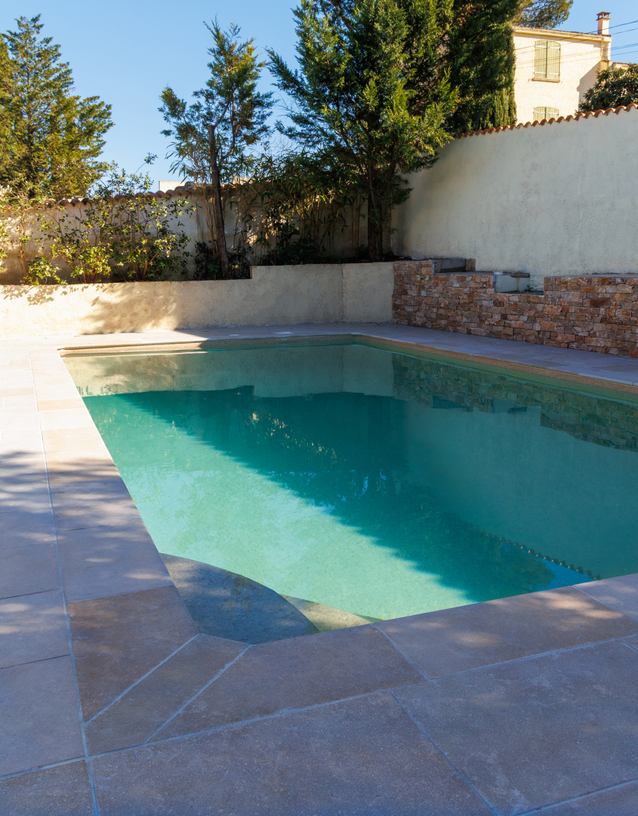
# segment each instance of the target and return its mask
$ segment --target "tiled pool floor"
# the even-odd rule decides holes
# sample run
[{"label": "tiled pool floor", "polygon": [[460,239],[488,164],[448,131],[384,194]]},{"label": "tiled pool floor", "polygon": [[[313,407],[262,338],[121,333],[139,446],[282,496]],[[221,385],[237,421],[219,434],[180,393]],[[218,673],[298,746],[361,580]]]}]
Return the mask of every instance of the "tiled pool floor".
[{"label": "tiled pool floor", "polygon": [[340,325],[62,337],[0,342],[0,815],[203,816],[207,814],[318,816],[429,816],[544,813],[553,815],[634,816],[638,811],[638,574],[343,630],[254,645],[198,634],[57,351],[61,346],[165,344],[228,337],[263,337],[354,332],[469,355],[638,386],[638,360],[396,326]]}]

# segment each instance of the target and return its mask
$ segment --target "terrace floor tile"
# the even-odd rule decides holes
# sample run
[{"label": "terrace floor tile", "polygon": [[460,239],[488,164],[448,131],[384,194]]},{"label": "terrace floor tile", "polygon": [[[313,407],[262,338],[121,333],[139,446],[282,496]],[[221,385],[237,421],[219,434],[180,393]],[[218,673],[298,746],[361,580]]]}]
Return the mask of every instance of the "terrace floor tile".
[{"label": "terrace floor tile", "polygon": [[144,591],[98,599],[68,603],[71,633],[84,719],[89,719],[198,633],[174,587],[163,587]]},{"label": "terrace floor tile", "polygon": [[90,753],[95,754],[124,748],[145,742],[192,697],[247,648],[246,644],[206,635],[199,635],[114,703],[85,726]]},{"label": "terrace floor tile", "polygon": [[59,658],[0,669],[0,717],[3,738],[0,742],[0,775],[6,775],[84,756],[72,662],[68,655]]},{"label": "terrace floor tile", "polygon": [[51,497],[57,530],[71,530],[91,528],[105,525],[118,527],[141,523],[140,515],[121,479],[115,478],[103,480],[89,480],[73,482],[51,486]]},{"label": "terrace floor tile", "polygon": [[635,747],[638,730],[638,653],[616,640],[529,659],[398,690],[394,694],[430,737],[498,814],[516,814],[573,798],[638,777],[638,754]]},{"label": "terrace floor tile", "polygon": [[94,816],[93,803],[85,761],[76,761],[43,770],[36,771],[0,780],[0,813],[4,816]]},{"label": "terrace floor tile", "polygon": [[87,409],[82,405],[81,407],[62,410],[45,411],[40,414],[40,419],[42,430],[70,430],[74,431],[80,428],[93,428],[93,422]]},{"label": "terrace floor tile", "polygon": [[[37,495],[31,498],[32,506],[24,509],[15,509],[15,505],[8,506],[5,512],[0,512],[0,552],[17,547],[51,543],[55,541],[55,533],[52,514],[48,505],[48,494]],[[27,505],[29,498],[27,493],[22,505]]]},{"label": "terrace floor tile", "polygon": [[579,585],[577,589],[633,620],[638,622],[638,574],[606,579],[602,581]]},{"label": "terrace floor tile", "polygon": [[610,789],[594,793],[575,800],[548,808],[541,811],[542,816],[635,816],[638,811],[638,779]]},{"label": "terrace floor tile", "polygon": [[43,430],[42,436],[45,450],[47,453],[59,451],[93,451],[106,452],[106,447],[99,433],[96,428],[78,428],[77,430],[69,429],[65,429]]},{"label": "terrace floor tile", "polygon": [[161,586],[172,586],[171,579],[157,550],[144,525],[138,521],[137,523],[71,530],[65,529],[57,531],[62,575],[67,601],[77,601],[139,591]]},{"label": "terrace floor tile", "polygon": [[93,762],[100,816],[118,816],[127,811],[142,816],[173,813],[182,816],[229,814],[244,816],[269,813],[278,816],[371,816],[443,814],[449,816],[488,816],[489,810],[388,694],[380,694],[226,729],[210,734],[167,742],[98,758]]},{"label": "terrace floor tile", "polygon": [[440,677],[537,654],[638,633],[638,624],[572,588],[568,587],[481,603],[379,623],[378,627],[429,677]]},{"label": "terrace floor tile", "polygon": [[2,550],[2,569],[0,573],[0,598],[4,598],[32,593],[37,593],[60,588],[56,551],[54,543],[44,543]]},{"label": "terrace floor tile", "polygon": [[155,740],[190,733],[267,715],[286,710],[310,706],[411,683],[419,683],[423,678],[400,654],[384,636],[369,625],[322,634],[253,645],[222,675],[157,734]]},{"label": "terrace floor tile", "polygon": [[42,454],[43,450],[43,445],[41,435],[39,430],[9,430],[4,428],[0,430],[0,453],[3,457],[14,454],[25,454],[29,453],[38,454]]},{"label": "terrace floor tile", "polygon": [[0,667],[4,667],[34,662],[69,654],[69,645],[61,592],[57,590],[14,597],[0,600]]}]

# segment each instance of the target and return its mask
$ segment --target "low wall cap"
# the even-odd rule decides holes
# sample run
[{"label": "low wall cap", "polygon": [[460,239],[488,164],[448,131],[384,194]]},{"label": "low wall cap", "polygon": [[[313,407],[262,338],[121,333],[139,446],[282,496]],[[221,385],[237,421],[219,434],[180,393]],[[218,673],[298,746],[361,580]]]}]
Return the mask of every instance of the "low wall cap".
[{"label": "low wall cap", "polygon": [[601,109],[596,111],[569,115],[565,117],[561,116],[554,118],[539,120],[532,122],[521,123],[493,128],[477,130],[460,134],[454,137],[456,139],[489,134],[497,133],[509,130],[513,130],[571,121],[575,121],[580,119],[597,118],[601,115],[607,116],[611,113],[618,114],[622,111],[628,112],[632,109],[638,109],[638,104],[632,103],[625,106],[620,106],[615,108]]}]

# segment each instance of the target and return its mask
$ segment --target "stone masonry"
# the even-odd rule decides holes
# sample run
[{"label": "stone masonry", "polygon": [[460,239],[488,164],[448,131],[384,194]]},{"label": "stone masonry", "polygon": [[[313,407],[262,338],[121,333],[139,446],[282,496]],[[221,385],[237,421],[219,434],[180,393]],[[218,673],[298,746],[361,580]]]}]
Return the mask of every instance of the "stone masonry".
[{"label": "stone masonry", "polygon": [[393,323],[413,326],[601,352],[638,358],[638,276],[549,277],[544,279],[544,291],[506,294],[495,293],[492,273],[458,274],[435,274],[433,261],[401,261],[394,264]]}]

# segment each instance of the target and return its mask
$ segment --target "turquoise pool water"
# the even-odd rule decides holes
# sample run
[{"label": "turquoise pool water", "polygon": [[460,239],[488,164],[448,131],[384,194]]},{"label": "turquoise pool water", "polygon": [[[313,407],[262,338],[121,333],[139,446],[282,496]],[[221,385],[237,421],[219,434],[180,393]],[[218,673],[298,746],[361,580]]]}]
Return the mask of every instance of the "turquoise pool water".
[{"label": "turquoise pool water", "polygon": [[638,475],[638,405],[625,395],[602,391],[592,393],[552,380],[526,380],[510,373],[354,345],[197,351],[190,353],[71,356],[65,360],[160,552],[207,562],[253,579],[281,593],[362,615],[385,619],[638,571],[638,523],[634,494]]}]

